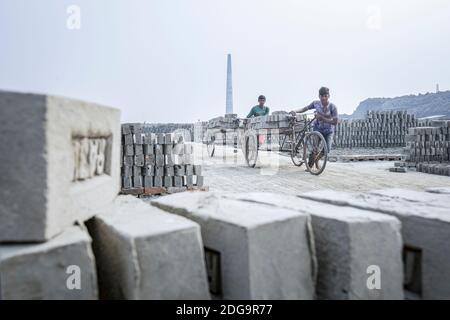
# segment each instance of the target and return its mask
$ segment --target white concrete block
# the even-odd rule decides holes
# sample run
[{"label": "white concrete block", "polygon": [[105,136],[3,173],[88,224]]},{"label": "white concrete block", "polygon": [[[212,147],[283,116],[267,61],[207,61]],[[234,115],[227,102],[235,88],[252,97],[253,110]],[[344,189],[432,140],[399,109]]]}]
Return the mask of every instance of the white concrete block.
[{"label": "white concrete block", "polygon": [[98,294],[95,261],[91,246],[91,239],[86,231],[77,226],[67,228],[64,232],[47,242],[40,244],[8,244],[0,245],[0,300],[49,300],[98,299]]},{"label": "white concrete block", "polygon": [[[402,222],[402,234],[405,247],[405,258],[410,255],[413,262],[409,261],[405,264],[407,272],[405,277],[409,280],[407,285],[408,295],[412,292],[415,297],[426,299],[450,299],[450,245],[450,194],[438,194],[398,189],[387,189],[365,193],[351,193],[337,192],[324,190],[303,194],[302,197],[319,201],[331,203],[343,206],[347,206],[376,211],[396,216]],[[412,274],[414,267],[416,274]]]},{"label": "white concrete block", "polygon": [[309,299],[313,298],[314,293],[311,264],[312,260],[307,233],[308,215],[291,210],[276,208],[258,204],[230,199],[225,199],[216,194],[208,193],[180,193],[164,197],[151,201],[153,205],[172,213],[181,215],[200,223],[203,241],[207,252],[213,251],[217,255],[210,258],[219,270],[217,274],[209,274],[213,281],[209,283],[215,287],[215,283],[220,283],[220,289],[213,292],[219,297],[225,299]]},{"label": "white concrete block", "polygon": [[111,202],[120,190],[120,110],[80,101],[51,96],[0,91],[0,117],[3,121],[0,127],[0,242],[41,242],[49,239],[77,220],[85,220],[100,211],[104,205]]},{"label": "white concrete block", "polygon": [[[294,196],[266,193],[243,193],[241,194],[226,194],[225,197],[250,201],[270,205],[276,208],[287,208],[311,215],[318,266],[316,293],[318,299],[403,299],[403,274],[401,257],[402,251],[402,243],[399,220],[391,216],[369,211],[347,207],[342,207],[326,204],[304,199]],[[381,289],[371,289],[366,285],[369,275],[366,270],[372,265],[379,266],[381,273]]]},{"label": "white concrete block", "polygon": [[202,243],[199,225],[184,218],[164,212],[131,196],[119,196],[110,210],[88,221],[88,227],[93,239],[93,246],[97,261],[99,276],[100,298],[111,299],[210,299],[209,295]]}]

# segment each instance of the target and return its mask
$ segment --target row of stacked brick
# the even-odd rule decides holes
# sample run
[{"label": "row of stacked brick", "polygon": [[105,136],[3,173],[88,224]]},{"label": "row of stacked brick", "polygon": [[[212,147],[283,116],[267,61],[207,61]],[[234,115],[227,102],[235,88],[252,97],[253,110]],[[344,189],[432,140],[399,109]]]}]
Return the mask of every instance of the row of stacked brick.
[{"label": "row of stacked brick", "polygon": [[183,134],[171,133],[153,133],[146,131],[146,124],[122,124],[122,146],[121,150],[122,188],[122,193],[135,194],[141,194],[146,193],[153,188],[187,187],[191,187],[195,186],[202,187],[203,183],[202,169],[200,165],[194,165],[193,149],[193,145],[189,143],[185,143]]},{"label": "row of stacked brick", "polygon": [[409,133],[406,137],[407,143],[405,150],[405,158],[406,162],[416,164],[416,170],[422,172],[443,175],[450,175],[450,120],[431,120],[429,126],[410,128]]},{"label": "row of stacked brick", "polygon": [[335,129],[334,142],[335,147],[340,148],[364,147],[373,148],[400,147],[405,146],[405,137],[410,127],[414,127],[419,125],[419,120],[413,114],[409,114],[405,111],[369,111],[365,119],[344,120],[339,122]]}]

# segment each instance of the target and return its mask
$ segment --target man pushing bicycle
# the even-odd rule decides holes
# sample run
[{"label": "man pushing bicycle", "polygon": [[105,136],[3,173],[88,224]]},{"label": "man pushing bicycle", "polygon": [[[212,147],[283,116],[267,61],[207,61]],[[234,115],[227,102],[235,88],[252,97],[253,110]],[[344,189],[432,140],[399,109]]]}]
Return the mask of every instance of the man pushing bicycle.
[{"label": "man pushing bicycle", "polygon": [[294,110],[290,112],[294,115],[297,113],[301,113],[305,112],[309,110],[315,109],[315,119],[313,127],[313,130],[321,133],[325,139],[327,146],[328,154],[331,150],[335,126],[337,125],[338,119],[338,113],[337,109],[335,105],[329,101],[330,94],[329,93],[329,89],[325,87],[321,87],[319,91],[319,96],[320,100],[314,101],[306,107]]}]

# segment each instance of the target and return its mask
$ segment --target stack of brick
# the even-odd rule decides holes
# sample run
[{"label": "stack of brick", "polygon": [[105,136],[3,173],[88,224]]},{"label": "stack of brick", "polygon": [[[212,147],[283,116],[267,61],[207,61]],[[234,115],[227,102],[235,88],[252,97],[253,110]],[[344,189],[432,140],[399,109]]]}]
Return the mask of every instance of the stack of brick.
[{"label": "stack of brick", "polygon": [[335,147],[340,148],[365,147],[370,148],[404,147],[405,143],[405,137],[410,127],[414,127],[418,125],[419,121],[414,115],[406,113],[406,111],[401,111],[397,112],[391,111],[369,111],[365,119],[347,120],[340,121],[336,127],[334,139]]},{"label": "stack of brick", "polygon": [[[292,123],[290,119],[290,114],[278,112],[271,115],[250,118],[248,121],[248,127],[255,130],[262,129],[285,129],[291,127]],[[297,120],[300,123],[305,123],[306,115],[298,114],[297,116]]]},{"label": "stack of brick", "polygon": [[214,118],[208,121],[207,128],[210,129],[235,129],[239,128],[239,120],[237,116],[237,114],[227,114],[224,116],[222,116]]},{"label": "stack of brick", "polygon": [[415,164],[417,171],[434,174],[445,175],[450,176],[450,120],[433,120],[429,122],[431,126],[414,127],[409,129],[409,133],[406,137],[407,142],[407,146],[405,149],[405,159],[407,163]]},{"label": "stack of brick", "polygon": [[121,165],[122,171],[122,193],[139,195],[137,194],[151,193],[152,188],[162,188],[166,189],[172,187],[180,188],[185,187],[189,188],[194,186],[203,187],[202,166],[193,164],[193,145],[184,142],[183,134],[169,133],[158,133],[158,134],[146,132],[144,124],[122,124],[122,161]]},{"label": "stack of brick", "polygon": [[[0,193],[0,300],[33,299],[98,299],[97,273],[95,261],[91,246],[92,239],[85,229],[77,225],[91,218],[111,203],[119,191],[119,161],[120,112],[115,109],[65,98],[43,95],[0,91],[0,118],[5,120],[0,130],[0,152],[1,172],[0,187],[4,192]],[[26,157],[17,156],[24,152],[26,146]]]}]

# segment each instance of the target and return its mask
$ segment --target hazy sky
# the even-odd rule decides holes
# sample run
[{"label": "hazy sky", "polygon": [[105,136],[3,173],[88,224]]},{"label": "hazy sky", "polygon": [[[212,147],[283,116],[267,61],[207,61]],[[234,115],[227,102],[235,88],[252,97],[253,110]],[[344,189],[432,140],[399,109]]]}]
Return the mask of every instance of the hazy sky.
[{"label": "hazy sky", "polygon": [[[0,0],[0,89],[48,93],[72,97],[122,108],[122,121],[173,122],[190,122],[199,119],[206,120],[225,113],[226,54],[231,52],[233,61],[234,109],[241,116],[245,116],[260,94],[265,94],[272,111],[304,106],[316,98],[318,88],[323,85],[330,87],[333,101],[341,113],[351,113],[359,102],[369,97],[388,97],[434,90],[437,82],[443,90],[450,89],[450,0],[335,1],[267,0],[127,0]],[[69,5],[77,5],[81,10],[81,29],[70,30],[67,26]]]}]

